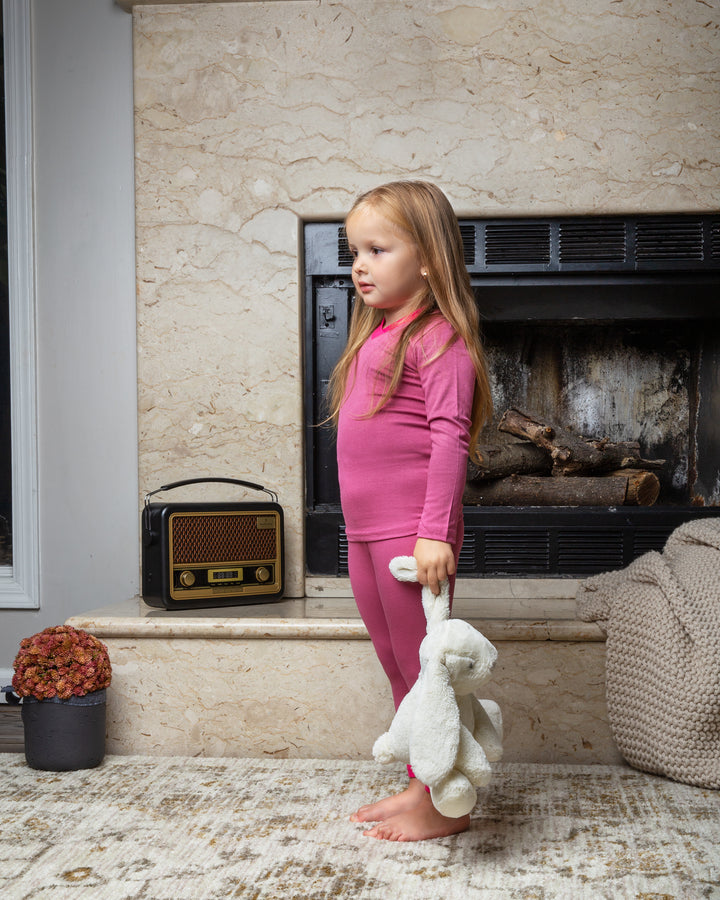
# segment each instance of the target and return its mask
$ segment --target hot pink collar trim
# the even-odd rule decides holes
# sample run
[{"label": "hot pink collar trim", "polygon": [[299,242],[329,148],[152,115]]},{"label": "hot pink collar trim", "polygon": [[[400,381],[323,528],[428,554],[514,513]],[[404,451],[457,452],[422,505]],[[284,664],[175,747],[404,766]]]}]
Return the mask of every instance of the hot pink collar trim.
[{"label": "hot pink collar trim", "polygon": [[419,316],[423,310],[422,308],[418,308],[404,317],[394,322],[389,325],[385,325],[385,319],[379,324],[371,336],[373,338],[390,331],[396,328],[407,324]]}]

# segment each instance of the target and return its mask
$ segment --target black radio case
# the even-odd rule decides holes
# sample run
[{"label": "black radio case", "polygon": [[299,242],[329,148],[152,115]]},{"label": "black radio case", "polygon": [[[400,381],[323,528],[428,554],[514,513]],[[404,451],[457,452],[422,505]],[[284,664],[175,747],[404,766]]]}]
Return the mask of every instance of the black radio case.
[{"label": "black radio case", "polygon": [[[231,478],[197,478],[171,483],[147,494],[141,520],[142,544],[142,598],[149,606],[167,609],[194,609],[233,606],[277,601],[282,597],[284,589],[284,515],[275,493],[260,485]],[[265,492],[271,497],[271,502],[219,503],[150,503],[149,498],[158,493],[186,485],[206,482],[223,482]]]}]

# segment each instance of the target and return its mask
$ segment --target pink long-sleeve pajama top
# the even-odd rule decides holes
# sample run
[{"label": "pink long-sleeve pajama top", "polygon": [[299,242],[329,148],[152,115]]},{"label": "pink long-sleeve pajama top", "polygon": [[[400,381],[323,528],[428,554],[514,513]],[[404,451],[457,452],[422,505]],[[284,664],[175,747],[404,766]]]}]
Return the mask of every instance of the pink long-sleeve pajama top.
[{"label": "pink long-sleeve pajama top", "polygon": [[357,354],[349,379],[339,417],[337,445],[340,491],[348,541],[374,541],[410,535],[452,543],[456,541],[466,474],[470,423],[475,377],[473,365],[463,341],[457,338],[439,357],[435,355],[455,333],[449,323],[438,314],[410,341],[398,390],[383,408],[370,417],[366,414],[376,405],[391,370],[391,355],[406,320],[376,329]]}]

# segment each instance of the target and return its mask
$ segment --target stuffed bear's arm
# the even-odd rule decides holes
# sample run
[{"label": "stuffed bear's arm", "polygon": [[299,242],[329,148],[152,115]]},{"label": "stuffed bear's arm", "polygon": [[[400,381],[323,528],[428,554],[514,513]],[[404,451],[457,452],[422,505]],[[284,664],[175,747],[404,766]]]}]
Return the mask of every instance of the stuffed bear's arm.
[{"label": "stuffed bear's arm", "polygon": [[377,739],[373,747],[373,755],[376,760],[384,765],[393,762],[409,762],[409,751],[410,729],[414,713],[417,696],[417,692],[413,693],[414,686],[402,701],[388,730]]},{"label": "stuffed bear's arm", "polygon": [[382,764],[387,764],[402,760],[397,753],[397,749],[392,739],[390,732],[386,732],[377,738],[373,746],[373,756],[376,761]]},{"label": "stuffed bear's arm", "polygon": [[477,741],[465,726],[461,724],[460,731],[460,738],[458,752],[455,764],[455,769],[462,773],[474,786],[481,786],[489,783],[491,776],[491,767],[483,747]]},{"label": "stuffed bear's arm", "polygon": [[497,761],[501,759],[503,754],[502,739],[502,716],[499,706],[493,701],[485,700],[481,702],[475,696],[471,694],[471,703],[474,720],[473,735],[474,739],[483,747],[488,760]]}]

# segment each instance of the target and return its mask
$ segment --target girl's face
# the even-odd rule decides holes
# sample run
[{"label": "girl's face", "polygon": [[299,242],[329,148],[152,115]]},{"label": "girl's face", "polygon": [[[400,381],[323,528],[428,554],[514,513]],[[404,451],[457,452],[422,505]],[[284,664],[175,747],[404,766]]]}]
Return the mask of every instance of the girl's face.
[{"label": "girl's face", "polygon": [[346,222],[346,230],[349,246],[354,258],[352,277],[356,290],[367,306],[383,310],[385,314],[385,324],[390,325],[417,309],[426,290],[426,280],[422,274],[425,270],[417,247],[405,232],[371,207],[360,207],[349,216]]}]

